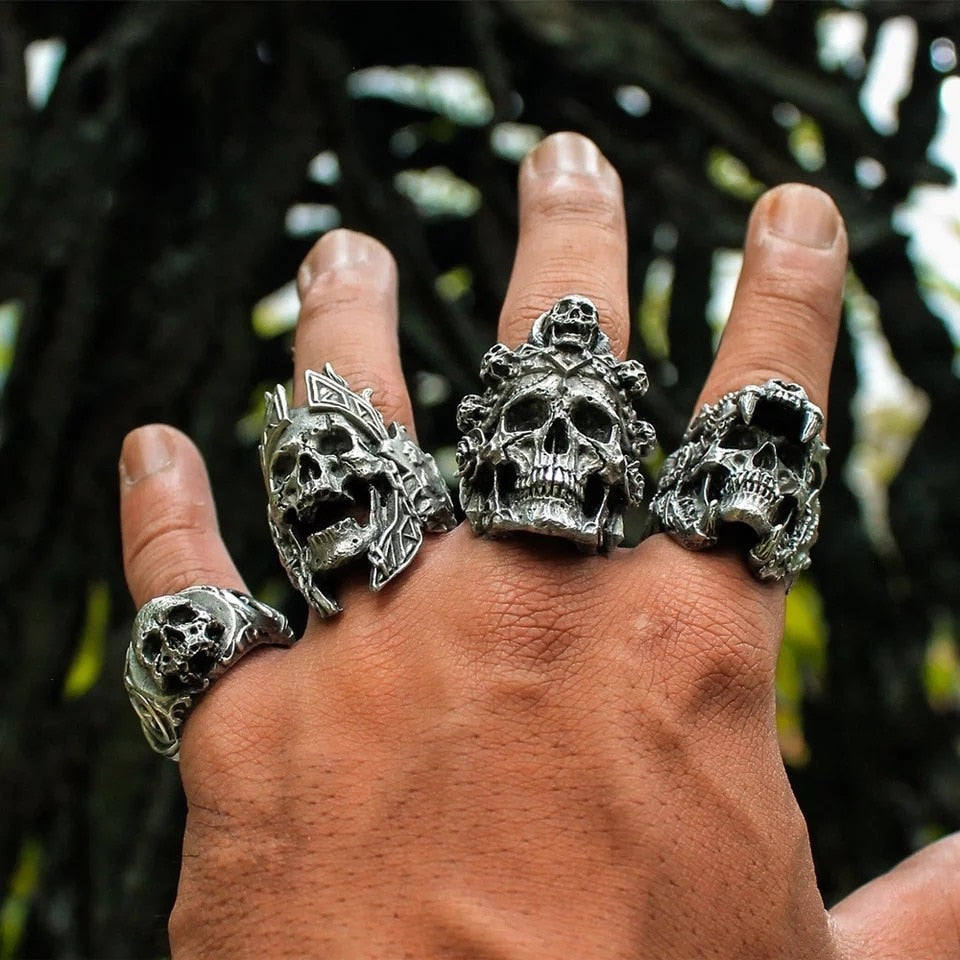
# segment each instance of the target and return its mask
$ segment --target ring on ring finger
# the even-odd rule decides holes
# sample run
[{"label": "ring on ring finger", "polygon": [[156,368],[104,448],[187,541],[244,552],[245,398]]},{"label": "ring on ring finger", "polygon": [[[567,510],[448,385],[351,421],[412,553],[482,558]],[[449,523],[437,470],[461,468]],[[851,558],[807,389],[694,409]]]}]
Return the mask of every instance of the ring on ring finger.
[{"label": "ring on ring finger", "polygon": [[400,423],[387,425],[371,401],[372,390],[355,393],[328,363],[321,372],[305,370],[307,405],[289,409],[283,386],[266,395],[267,410],[260,448],[260,459],[268,495],[268,516],[271,535],[291,582],[321,616],[332,616],[342,609],[331,591],[330,574],[352,561],[366,559],[370,566],[370,590],[379,590],[410,564],[422,543],[423,528],[440,533],[456,526],[453,508],[445,483],[431,455],[423,452]]}]

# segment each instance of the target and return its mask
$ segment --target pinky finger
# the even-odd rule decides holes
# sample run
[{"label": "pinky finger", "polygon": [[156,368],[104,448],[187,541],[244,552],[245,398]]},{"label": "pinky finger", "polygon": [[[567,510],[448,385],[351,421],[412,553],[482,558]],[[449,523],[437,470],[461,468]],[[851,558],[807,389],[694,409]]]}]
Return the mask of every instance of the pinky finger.
[{"label": "pinky finger", "polygon": [[127,581],[133,601],[138,607],[154,597],[175,593],[189,586],[205,584],[244,590],[245,586],[220,536],[214,503],[204,463],[198,450],[185,435],[167,425],[151,425],[134,430],[125,439],[120,458],[120,498],[123,557]]}]

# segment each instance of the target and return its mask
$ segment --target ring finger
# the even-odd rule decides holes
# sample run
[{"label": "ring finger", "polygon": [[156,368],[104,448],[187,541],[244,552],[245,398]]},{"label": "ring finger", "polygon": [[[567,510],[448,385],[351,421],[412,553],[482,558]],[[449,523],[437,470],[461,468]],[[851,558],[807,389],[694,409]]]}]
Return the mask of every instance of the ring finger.
[{"label": "ring finger", "polygon": [[326,234],[315,244],[305,259],[297,277],[301,307],[295,338],[294,363],[294,404],[305,403],[304,373],[306,369],[319,370],[328,362],[355,392],[372,387],[372,399],[387,423],[398,421],[412,433],[414,429],[412,409],[401,368],[398,342],[397,285],[396,267],[392,256],[382,244],[363,234],[341,229]]}]

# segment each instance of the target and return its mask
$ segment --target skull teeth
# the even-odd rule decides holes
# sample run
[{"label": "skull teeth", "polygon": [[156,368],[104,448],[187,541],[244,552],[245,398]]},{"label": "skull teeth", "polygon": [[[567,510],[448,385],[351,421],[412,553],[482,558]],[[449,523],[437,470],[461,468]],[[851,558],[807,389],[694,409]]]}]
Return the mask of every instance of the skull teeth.
[{"label": "skull teeth", "polygon": [[[729,496],[739,497],[752,495],[771,499],[775,497],[775,485],[769,475],[758,473],[750,473],[742,481],[737,483],[729,493],[725,492],[725,499]],[[727,489],[732,486],[728,480]]]},{"label": "skull teeth", "polygon": [[723,490],[718,507],[719,517],[725,521],[736,521],[748,524],[759,535],[765,535],[771,526],[772,514],[776,506],[777,492],[774,480],[767,474],[760,472],[750,472],[745,476],[727,482]]},{"label": "skull teeth", "polygon": [[720,503],[722,507],[734,501],[751,500],[771,502],[777,498],[777,492],[774,480],[768,475],[761,472],[752,472],[743,477],[731,478],[720,486],[710,474],[705,474],[701,495],[704,503]]},{"label": "skull teeth", "polygon": [[803,443],[808,443],[819,433],[823,425],[823,418],[819,411],[811,407],[806,411],[801,429],[800,438]]},{"label": "skull teeth", "polygon": [[558,499],[578,505],[582,504],[584,496],[584,484],[578,482],[573,472],[555,465],[534,468],[529,475],[517,483],[516,494],[524,498],[539,499]]}]

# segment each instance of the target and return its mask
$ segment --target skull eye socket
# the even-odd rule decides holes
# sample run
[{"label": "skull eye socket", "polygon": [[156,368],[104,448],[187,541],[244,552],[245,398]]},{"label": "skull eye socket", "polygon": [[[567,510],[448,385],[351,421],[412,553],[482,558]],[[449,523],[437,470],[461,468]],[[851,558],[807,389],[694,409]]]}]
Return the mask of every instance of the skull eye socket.
[{"label": "skull eye socket", "polygon": [[816,461],[811,464],[811,486],[813,490],[819,490],[823,485],[825,478],[825,470],[824,466]]},{"label": "skull eye socket", "polygon": [[741,426],[734,426],[720,441],[720,446],[725,449],[746,450],[752,449],[756,446],[757,442],[755,435],[749,427]]},{"label": "skull eye socket", "polygon": [[180,604],[170,609],[167,615],[167,623],[180,626],[189,624],[197,617],[196,613],[190,605],[186,604]]},{"label": "skull eye socket", "polygon": [[293,473],[296,465],[296,457],[291,451],[281,451],[276,454],[273,463],[273,473],[278,476],[285,477]]},{"label": "skull eye socket", "polygon": [[317,448],[320,453],[326,455],[336,455],[348,452],[354,445],[350,434],[344,427],[334,427],[321,433],[317,441]]},{"label": "skull eye socket", "polygon": [[550,417],[551,410],[550,403],[543,397],[530,396],[519,399],[506,410],[504,416],[504,428],[510,432],[533,430],[543,426]]},{"label": "skull eye socket", "polygon": [[586,400],[582,400],[575,404],[571,413],[571,421],[579,432],[590,439],[602,442],[607,442],[612,438],[614,430],[614,423],[608,411],[595,403]]},{"label": "skull eye socket", "polygon": [[160,654],[162,639],[160,632],[156,630],[152,630],[144,635],[141,642],[143,657],[148,661],[156,661]]},{"label": "skull eye socket", "polygon": [[801,473],[803,469],[805,454],[804,446],[800,443],[786,442],[779,447],[779,459],[788,469],[797,473]]}]

